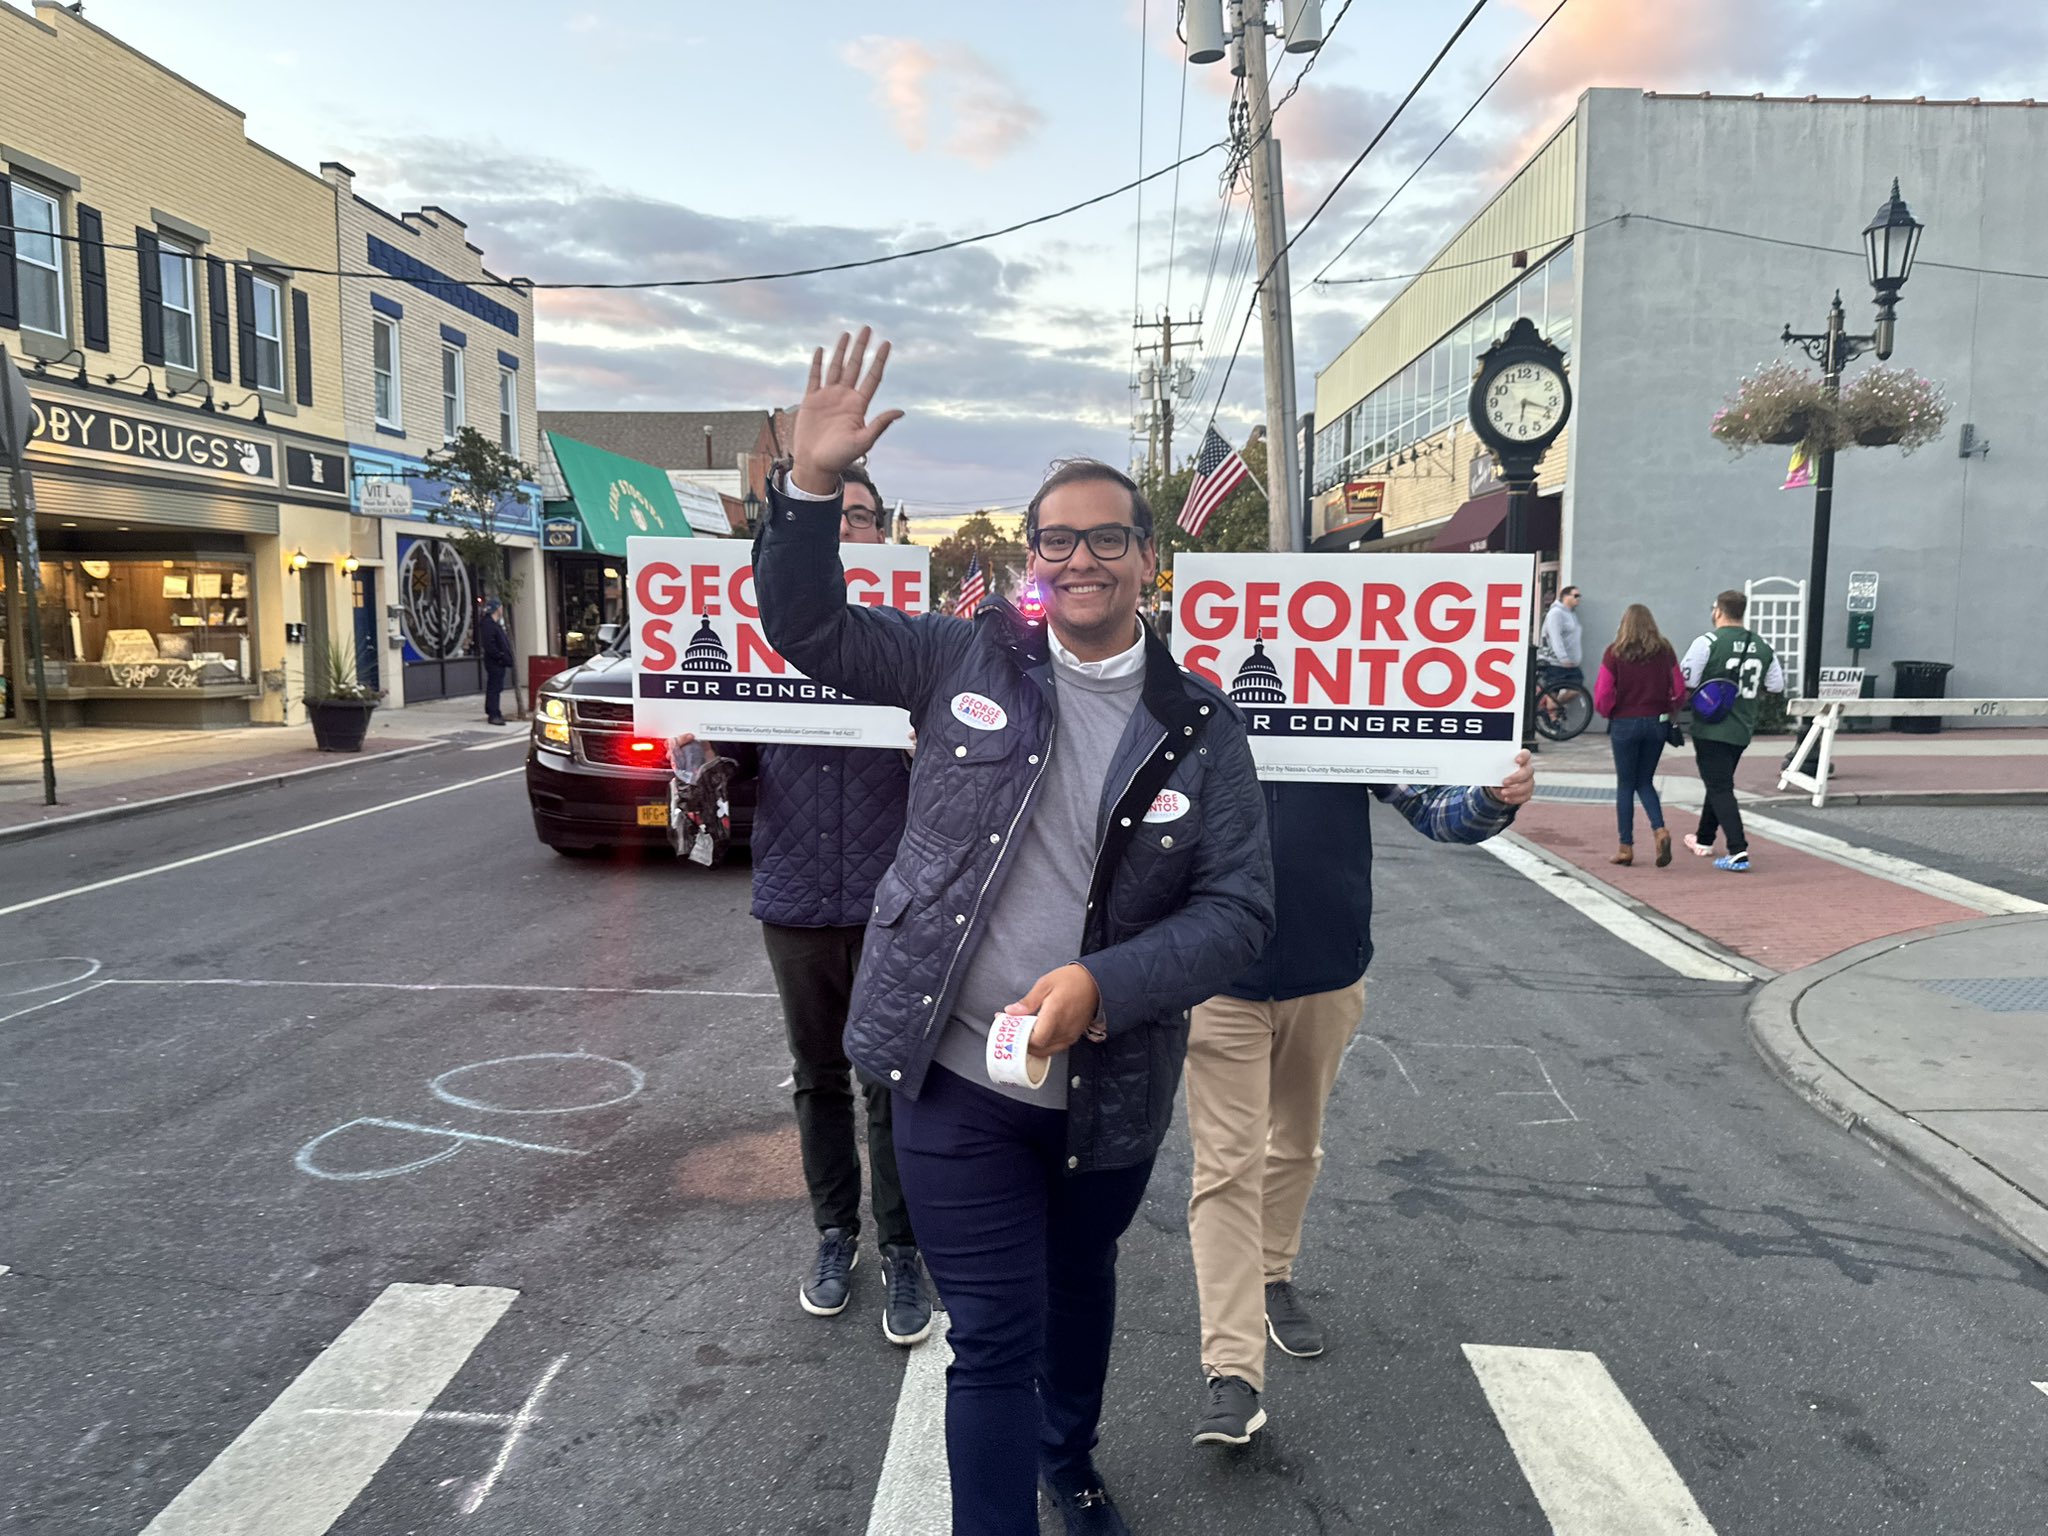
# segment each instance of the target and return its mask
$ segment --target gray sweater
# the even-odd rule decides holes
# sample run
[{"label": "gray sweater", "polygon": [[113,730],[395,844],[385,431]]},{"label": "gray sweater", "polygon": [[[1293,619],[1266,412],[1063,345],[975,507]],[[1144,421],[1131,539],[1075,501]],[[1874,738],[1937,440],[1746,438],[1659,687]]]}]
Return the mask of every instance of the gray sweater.
[{"label": "gray sweater", "polygon": [[1036,1090],[989,1083],[985,1046],[993,1016],[1024,996],[1043,975],[1079,958],[1106,776],[1141,695],[1144,671],[1108,679],[1087,676],[1056,662],[1057,721],[1049,760],[1005,880],[994,898],[984,936],[971,957],[950,1019],[933,1060],[958,1075],[1019,1101],[1064,1110],[1067,1092],[1065,1052],[1052,1057],[1046,1084]]}]

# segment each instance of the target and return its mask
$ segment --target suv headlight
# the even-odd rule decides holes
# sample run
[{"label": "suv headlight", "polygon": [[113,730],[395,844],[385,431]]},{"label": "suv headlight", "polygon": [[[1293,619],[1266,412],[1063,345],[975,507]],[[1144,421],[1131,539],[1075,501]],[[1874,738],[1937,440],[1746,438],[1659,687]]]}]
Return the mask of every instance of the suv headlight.
[{"label": "suv headlight", "polygon": [[566,722],[569,718],[567,702],[560,694],[545,696],[541,703],[541,715],[550,721]]}]

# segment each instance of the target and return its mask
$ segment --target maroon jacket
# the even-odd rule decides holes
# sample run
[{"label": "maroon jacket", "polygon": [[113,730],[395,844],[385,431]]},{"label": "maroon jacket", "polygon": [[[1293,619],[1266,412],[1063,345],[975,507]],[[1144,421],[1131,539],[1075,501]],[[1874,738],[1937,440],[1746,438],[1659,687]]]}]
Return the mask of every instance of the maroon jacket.
[{"label": "maroon jacket", "polygon": [[1594,691],[1596,709],[1609,718],[1652,718],[1684,709],[1688,692],[1674,652],[1668,646],[1655,657],[1641,661],[1623,660],[1610,646],[1603,655]]}]

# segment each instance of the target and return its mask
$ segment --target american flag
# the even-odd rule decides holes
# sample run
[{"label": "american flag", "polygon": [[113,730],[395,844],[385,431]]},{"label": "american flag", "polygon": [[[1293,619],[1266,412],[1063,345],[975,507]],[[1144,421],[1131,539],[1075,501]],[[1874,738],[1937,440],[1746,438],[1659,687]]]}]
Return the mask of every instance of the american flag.
[{"label": "american flag", "polygon": [[987,594],[987,585],[978,555],[971,557],[970,565],[962,582],[955,608],[956,616],[970,619]]},{"label": "american flag", "polygon": [[1249,468],[1241,457],[1211,425],[1207,430],[1197,457],[1195,475],[1178,519],[1178,525],[1192,537],[1199,538],[1216,508],[1249,474]]}]

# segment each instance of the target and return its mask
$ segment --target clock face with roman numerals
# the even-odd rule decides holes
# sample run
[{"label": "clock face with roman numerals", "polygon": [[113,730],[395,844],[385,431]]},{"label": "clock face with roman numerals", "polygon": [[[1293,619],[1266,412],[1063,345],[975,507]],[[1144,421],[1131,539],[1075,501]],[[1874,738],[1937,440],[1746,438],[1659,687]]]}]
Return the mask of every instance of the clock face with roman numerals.
[{"label": "clock face with roman numerals", "polygon": [[1564,379],[1556,369],[1541,361],[1516,361],[1495,372],[1485,385],[1484,412],[1487,423],[1505,441],[1530,444],[1551,435],[1562,423],[1568,397]]}]

